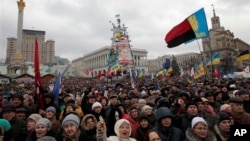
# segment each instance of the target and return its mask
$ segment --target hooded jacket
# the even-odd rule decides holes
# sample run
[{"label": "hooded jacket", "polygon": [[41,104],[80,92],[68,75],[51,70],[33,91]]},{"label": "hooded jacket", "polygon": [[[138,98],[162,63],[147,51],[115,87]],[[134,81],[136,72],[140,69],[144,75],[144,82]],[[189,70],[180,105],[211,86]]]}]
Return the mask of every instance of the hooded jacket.
[{"label": "hooded jacket", "polygon": [[169,117],[173,119],[174,117],[174,116],[170,110],[169,108],[165,107],[160,107],[157,111],[157,120],[156,127],[152,129],[158,132],[158,133],[162,141],[183,141],[185,140],[185,136],[181,130],[172,126],[171,124],[170,127],[163,127],[161,124],[161,122],[162,118]]},{"label": "hooded jacket", "polygon": [[[94,115],[90,114],[86,114],[88,115],[85,115],[81,122],[81,128],[83,129],[82,132],[82,133],[85,137],[85,139],[83,140],[90,141],[96,141],[96,128],[97,120]],[[94,127],[93,129],[89,129],[89,127],[87,127],[86,123],[88,118],[89,119],[91,117],[92,118],[94,123]]]}]

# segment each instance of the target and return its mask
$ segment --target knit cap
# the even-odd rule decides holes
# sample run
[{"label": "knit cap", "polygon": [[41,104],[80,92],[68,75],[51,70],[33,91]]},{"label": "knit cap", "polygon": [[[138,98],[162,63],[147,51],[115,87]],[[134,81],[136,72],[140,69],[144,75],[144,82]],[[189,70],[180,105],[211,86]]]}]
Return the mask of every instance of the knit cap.
[{"label": "knit cap", "polygon": [[50,120],[49,120],[46,118],[43,118],[39,119],[36,123],[36,127],[39,125],[43,125],[49,130],[50,130],[52,125]]},{"label": "knit cap", "polygon": [[194,117],[192,120],[191,124],[192,130],[196,124],[200,122],[204,123],[207,127],[208,126],[207,122],[203,119],[205,118],[199,117]]},{"label": "knit cap", "polygon": [[42,116],[38,114],[31,114],[27,119],[27,120],[30,119],[34,120],[36,123],[40,118],[41,120]]},{"label": "knit cap", "polygon": [[100,102],[96,102],[92,104],[92,110],[93,110],[98,107],[101,107],[102,109],[102,106]]},{"label": "knit cap", "polygon": [[62,122],[62,127],[63,127],[68,124],[70,123],[74,124],[78,129],[80,122],[80,120],[78,116],[74,114],[70,114],[66,116]]},{"label": "knit cap", "polygon": [[56,141],[56,139],[50,136],[44,136],[38,139],[36,140],[39,141]]},{"label": "knit cap", "polygon": [[55,115],[56,111],[55,107],[51,106],[49,106],[46,110],[46,112],[52,111]]},{"label": "knit cap", "polygon": [[11,126],[8,120],[4,119],[0,119],[0,126],[3,128],[4,132],[5,132],[11,129]]},{"label": "knit cap", "polygon": [[125,119],[118,119],[120,120],[116,121],[114,128],[114,130],[117,136],[120,137],[119,130],[120,126],[124,124],[127,124],[129,127],[130,131],[129,136],[131,135],[131,126],[129,121]]},{"label": "knit cap", "polygon": [[219,112],[217,118],[217,124],[218,124],[224,120],[231,120],[229,115],[227,113],[223,112]]}]

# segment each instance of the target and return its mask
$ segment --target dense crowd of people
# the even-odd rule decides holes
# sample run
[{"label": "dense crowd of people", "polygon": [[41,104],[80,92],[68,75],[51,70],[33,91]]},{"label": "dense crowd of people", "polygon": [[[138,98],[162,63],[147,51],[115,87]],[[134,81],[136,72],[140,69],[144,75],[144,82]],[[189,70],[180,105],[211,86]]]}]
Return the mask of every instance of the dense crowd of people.
[{"label": "dense crowd of people", "polygon": [[230,141],[230,125],[250,125],[250,82],[246,79],[216,79],[196,80],[187,82],[185,78],[173,77],[165,79],[150,79],[140,78],[135,81],[135,86],[133,89],[129,78],[125,78],[120,80],[109,80],[89,78],[77,78],[71,77],[62,79],[61,90],[58,97],[53,94],[50,86],[54,82],[43,82],[43,90],[44,108],[38,107],[38,101],[33,84],[28,83],[23,86],[18,85],[15,81],[8,84],[0,84],[0,140],[7,141]]}]

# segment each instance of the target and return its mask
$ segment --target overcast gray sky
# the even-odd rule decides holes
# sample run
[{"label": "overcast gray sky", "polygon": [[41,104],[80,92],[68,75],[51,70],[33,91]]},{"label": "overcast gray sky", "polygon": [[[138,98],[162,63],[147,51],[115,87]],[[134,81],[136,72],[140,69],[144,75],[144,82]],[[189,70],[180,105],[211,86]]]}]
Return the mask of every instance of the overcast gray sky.
[{"label": "overcast gray sky", "polygon": [[[148,52],[148,58],[150,59],[167,54],[178,54],[188,52],[199,52],[198,43],[194,41],[188,44],[184,44],[172,49],[167,48],[164,39],[167,32],[197,10],[204,7],[209,28],[211,28],[211,18],[213,15],[213,9],[211,4],[214,4],[216,15],[220,16],[221,25],[227,29],[234,33],[235,38],[239,38],[250,44],[250,0],[24,0],[26,4],[24,12],[23,28],[46,31],[46,40],[51,39],[55,40],[55,45],[56,55],[62,57],[67,58],[71,61],[106,45],[111,45],[111,38],[112,34],[111,30],[112,26],[109,21],[116,23],[115,15],[120,14],[122,24],[127,26],[131,41],[131,45],[135,48],[146,49]],[[0,0],[0,59],[5,58],[6,50],[7,37],[17,37],[17,26],[18,10],[16,0]],[[198,40],[201,47],[201,40]]]}]

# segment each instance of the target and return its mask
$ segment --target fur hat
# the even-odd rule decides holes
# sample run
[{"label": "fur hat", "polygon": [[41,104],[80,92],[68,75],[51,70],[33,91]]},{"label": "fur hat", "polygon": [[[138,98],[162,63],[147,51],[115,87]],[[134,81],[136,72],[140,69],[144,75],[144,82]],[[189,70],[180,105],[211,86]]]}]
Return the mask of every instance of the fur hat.
[{"label": "fur hat", "polygon": [[40,118],[41,120],[42,116],[38,114],[31,114],[27,119],[27,120],[30,119],[34,120],[36,123]]},{"label": "fur hat", "polygon": [[36,127],[39,125],[43,125],[49,130],[50,130],[52,125],[50,120],[49,120],[46,118],[43,118],[39,119],[36,123]]},{"label": "fur hat", "polygon": [[70,114],[66,116],[62,122],[62,127],[63,127],[67,124],[71,123],[74,124],[78,129],[80,122],[80,118],[75,114]]},{"label": "fur hat", "polygon": [[102,109],[102,106],[100,102],[96,102],[92,104],[92,110],[93,110],[98,107],[101,107]]},{"label": "fur hat", "polygon": [[116,121],[114,128],[114,130],[117,136],[120,137],[119,131],[119,127],[124,124],[127,124],[129,127],[130,131],[129,136],[131,135],[131,126],[129,121],[125,119],[118,119],[120,120]]},{"label": "fur hat", "polygon": [[5,119],[0,119],[0,127],[2,127],[4,131],[5,132],[11,129],[11,125],[10,125],[9,121],[8,121]]},{"label": "fur hat", "polygon": [[194,117],[192,120],[191,124],[192,130],[196,124],[200,122],[201,122],[208,126],[207,122],[203,119],[205,118],[199,117]]},{"label": "fur hat", "polygon": [[56,114],[56,110],[55,107],[51,106],[49,106],[46,110],[46,112],[52,111],[55,115]]}]

